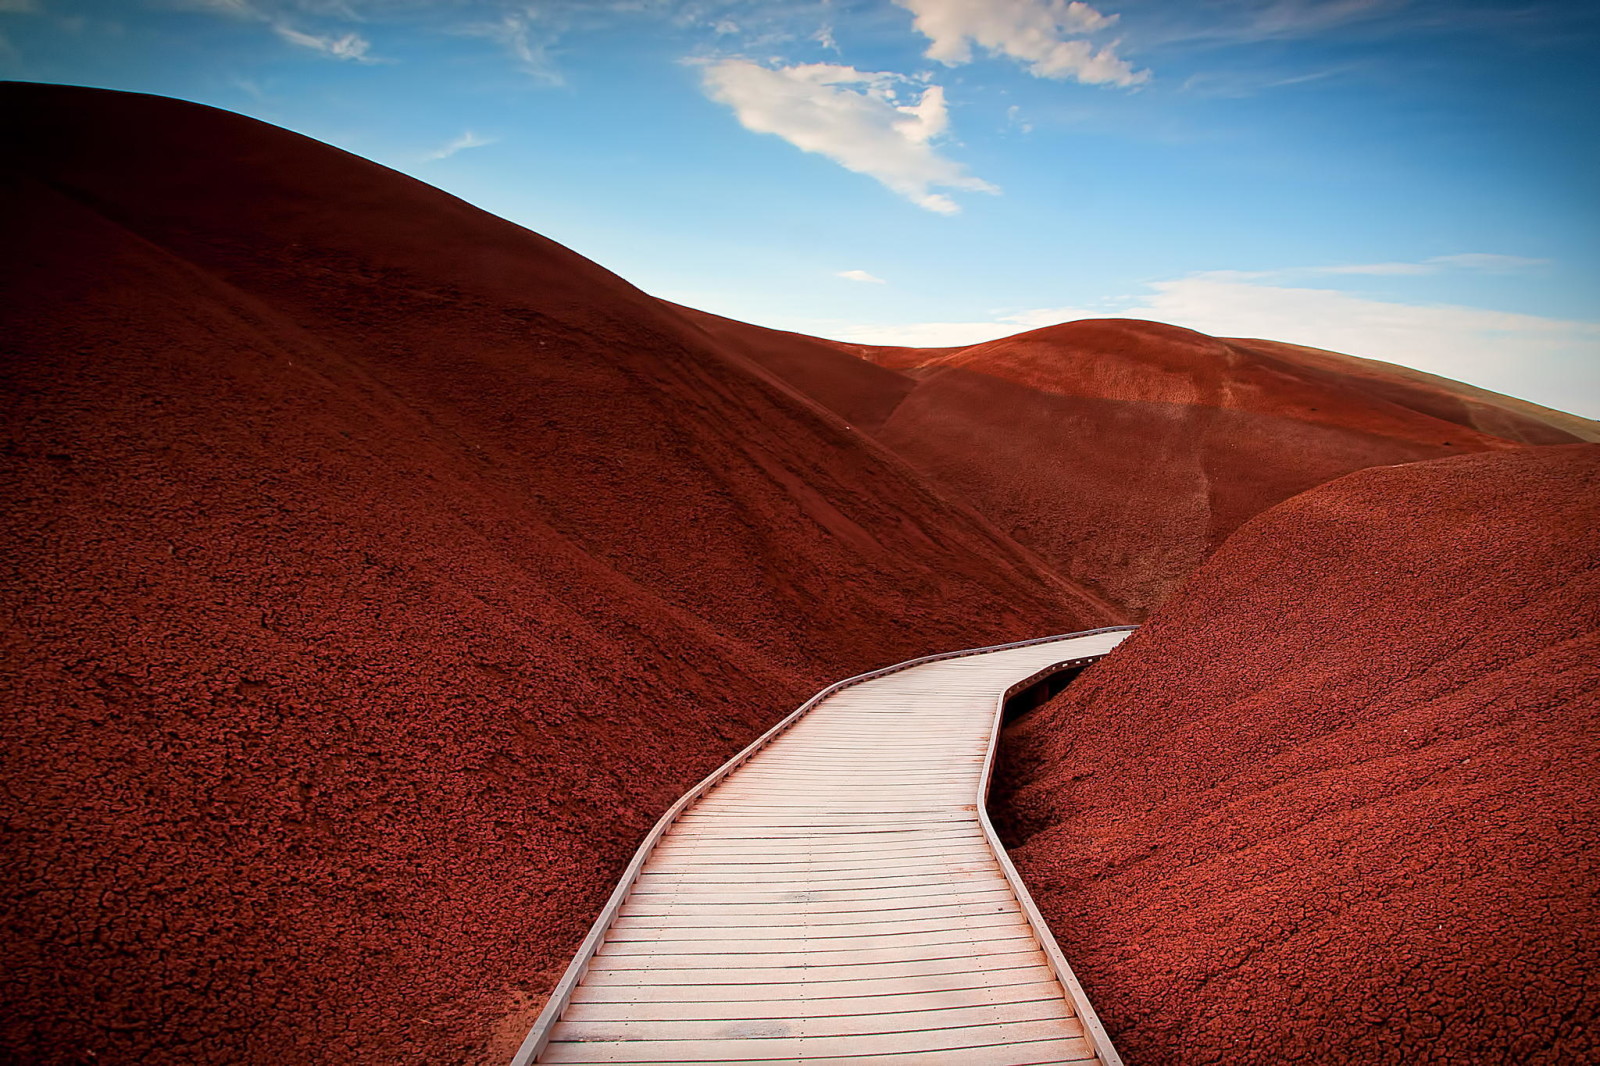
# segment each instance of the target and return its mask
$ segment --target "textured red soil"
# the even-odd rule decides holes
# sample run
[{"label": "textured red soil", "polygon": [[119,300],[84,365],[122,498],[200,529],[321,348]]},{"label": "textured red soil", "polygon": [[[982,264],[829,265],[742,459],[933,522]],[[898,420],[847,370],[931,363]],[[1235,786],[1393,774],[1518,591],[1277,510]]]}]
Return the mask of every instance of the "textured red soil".
[{"label": "textured red soil", "polygon": [[874,433],[882,442],[1056,566],[1059,571],[1137,618],[1161,602],[1240,523],[1290,496],[1353,470],[1491,449],[1600,438],[1594,423],[1383,363],[1264,341],[1227,341],[1160,323],[1110,319],[1068,323],[958,350],[855,349],[916,382]]},{"label": "textured red soil", "polygon": [[7,725],[3,1060],[34,1063],[467,1063],[505,1061],[648,824],[691,783],[826,681],[923,652],[1117,622],[967,510],[931,492],[904,464],[701,326],[561,247],[388,170],[277,129],[198,106],[132,95],[15,85],[0,88],[6,204],[0,560]]},{"label": "textured red soil", "polygon": [[1571,1063],[1600,1061],[1600,904],[1600,789],[1600,447],[1581,445],[1489,453],[1355,473],[1281,504],[1242,527],[1144,629],[1055,700],[1008,729],[997,810],[1018,866],[1130,1063]]}]

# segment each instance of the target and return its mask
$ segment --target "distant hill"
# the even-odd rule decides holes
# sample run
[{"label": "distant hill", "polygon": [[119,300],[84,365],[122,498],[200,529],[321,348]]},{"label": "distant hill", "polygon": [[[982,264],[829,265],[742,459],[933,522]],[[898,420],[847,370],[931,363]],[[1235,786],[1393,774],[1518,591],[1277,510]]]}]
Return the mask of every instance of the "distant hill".
[{"label": "distant hill", "polygon": [[[1133,320],[1086,320],[1049,327],[965,348],[930,350],[862,347],[838,343],[799,362],[793,336],[722,321],[761,359],[762,337],[784,356],[764,360],[770,368],[848,418],[871,414],[857,423],[940,485],[971,504],[1065,575],[1138,619],[1148,614],[1243,521],[1286,498],[1356,469],[1523,446],[1600,440],[1600,424],[1392,365],[1274,342],[1214,338],[1182,328]],[[861,374],[845,384],[841,362],[849,353],[900,373],[897,379]]]}]

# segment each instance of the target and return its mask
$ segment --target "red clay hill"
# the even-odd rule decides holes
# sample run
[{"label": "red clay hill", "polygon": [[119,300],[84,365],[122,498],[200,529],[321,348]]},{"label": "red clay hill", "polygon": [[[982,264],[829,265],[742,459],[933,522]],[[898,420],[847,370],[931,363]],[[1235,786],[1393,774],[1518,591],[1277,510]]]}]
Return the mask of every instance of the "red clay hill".
[{"label": "red clay hill", "polygon": [[[790,355],[804,338],[720,320],[723,332],[740,331],[758,354],[762,338],[787,356],[765,364],[845,416],[1054,565],[1061,573],[1137,619],[1147,614],[1244,520],[1297,493],[1357,469],[1487,450],[1600,440],[1600,427],[1586,420],[1392,365],[1267,341],[1218,339],[1174,326],[1131,320],[1082,320],[960,349],[871,348],[837,343],[800,364]],[[858,391],[895,395],[892,410],[869,412],[841,386],[850,355],[901,371],[899,380],[888,384],[855,371]]]},{"label": "red clay hill", "polygon": [[455,1063],[506,1060],[650,822],[684,789],[829,680],[920,654],[1118,621],[969,511],[932,491],[903,463],[679,315],[579,256],[420,183],[310,140],[207,107],[127,94],[17,85],[3,88],[6,185],[3,536],[8,852],[0,1060],[45,1063]]},{"label": "red clay hill", "polygon": [[1360,472],[1296,497],[1245,524],[1149,624],[1052,702],[1008,729],[998,808],[1017,864],[1130,1063],[1572,1063],[1600,1061],[1600,912],[1600,540],[1600,446],[1580,445],[1483,454]]},{"label": "red clay hill", "polygon": [[[1206,659],[1189,683],[1245,694],[1285,676],[1341,686],[1321,714],[1366,714],[1368,662],[1343,644],[1322,673],[1306,651],[1391,623],[1434,634],[1379,661],[1417,683],[1389,695],[1395,716],[1435,712],[1434,658],[1472,646],[1492,665],[1503,612],[1545,611],[1537,552],[1471,586],[1455,556],[1404,547],[1404,531],[1448,543],[1457,511],[1428,517],[1457,470],[1477,471],[1516,520],[1539,528],[1541,472],[1593,425],[1404,370],[1270,342],[1218,340],[1150,323],[1075,323],[958,351],[865,348],[736,323],[655,300],[569,250],[383,167],[240,116],[171,100],[76,88],[0,85],[5,185],[3,518],[7,893],[0,1058],[29,1063],[503,1063],[649,823],[683,789],[826,681],[923,652],[1115,623],[1150,610],[1241,521],[1348,470],[1470,451],[1481,456],[1369,473],[1321,491],[1350,510],[1312,523],[1301,496],[1246,529],[1162,618],[1101,672],[1129,692]],[[1078,775],[1058,708],[1020,732],[1018,823],[1039,829],[1022,853],[1074,949],[1129,1050],[1253,1048],[1204,1004],[1244,970],[1218,963],[1263,941],[1249,898],[1178,871],[1146,917],[1113,901],[1098,857],[1074,883],[1107,917],[1087,925],[1057,889],[1081,816],[1050,799]],[[1201,816],[1158,801],[1202,754],[1229,763],[1270,732],[1223,718],[1174,764],[1158,738],[1173,716],[1145,710],[1137,731],[1106,710],[1083,743],[1108,762],[1087,779],[1136,806],[1145,833]],[[1415,827],[1463,809],[1543,832],[1499,777],[1399,811],[1394,852],[1366,851],[1375,877],[1458,877]],[[1330,581],[1275,572],[1251,600],[1273,546],[1253,531],[1289,521],[1329,573],[1401,511],[1390,560],[1316,608]],[[1351,737],[1318,754],[1329,797],[1358,796],[1388,765]],[[1349,869],[1312,851],[1279,886],[1286,914],[1306,913]],[[1434,1005],[1504,997],[1509,963],[1430,977]],[[1394,932],[1378,920],[1328,934],[1352,966],[1383,969]],[[1472,716],[1485,698],[1548,687],[1530,667],[1437,712]],[[1208,598],[1240,603],[1220,653],[1202,653]],[[1570,919],[1564,866],[1549,875],[1552,922]],[[1281,973],[1307,975],[1316,938],[1295,940]],[[1189,941],[1121,933],[1181,927],[1187,912],[1200,924]],[[1305,1005],[1293,988],[1272,988],[1278,1020]],[[1289,609],[1314,612],[1281,632],[1273,623]],[[1169,1001],[1154,982],[1181,975]]]}]

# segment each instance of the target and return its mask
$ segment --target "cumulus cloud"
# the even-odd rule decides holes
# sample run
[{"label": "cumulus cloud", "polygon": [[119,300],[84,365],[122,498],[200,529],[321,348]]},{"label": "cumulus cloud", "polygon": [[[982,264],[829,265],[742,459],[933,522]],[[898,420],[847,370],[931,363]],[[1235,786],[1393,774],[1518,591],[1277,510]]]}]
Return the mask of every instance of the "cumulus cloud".
[{"label": "cumulus cloud", "polygon": [[948,116],[943,89],[936,84],[919,88],[898,74],[863,72],[849,66],[822,63],[770,68],[744,59],[725,59],[703,67],[703,86],[710,97],[732,108],[742,125],[755,132],[774,134],[805,151],[822,155],[850,170],[870,176],[920,207],[951,215],[960,209],[949,196],[931,190],[939,188],[997,193],[997,187],[966,173],[964,167],[940,154],[931,143],[948,129]]},{"label": "cumulus cloud", "polygon": [[496,143],[496,138],[487,138],[478,136],[469,130],[424,157],[428,161],[442,160],[450,157],[463,150],[490,145]]},{"label": "cumulus cloud", "polygon": [[865,271],[857,269],[838,272],[836,276],[852,281],[877,284],[885,284],[884,280]]},{"label": "cumulus cloud", "polygon": [[1065,80],[1070,78],[1086,84],[1136,85],[1149,79],[1149,71],[1137,71],[1116,53],[1116,42],[1097,47],[1084,37],[1108,27],[1117,20],[1078,0],[894,0],[897,5],[913,13],[915,29],[931,41],[925,55],[950,66],[970,62],[974,43],[993,55],[1006,55],[1025,64],[1035,77]]},{"label": "cumulus cloud", "polygon": [[300,32],[283,23],[276,23],[272,28],[277,35],[287,42],[319,52],[336,59],[367,63],[377,61],[369,55],[370,43],[358,34],[348,33],[337,35],[317,35]]},{"label": "cumulus cloud", "polygon": [[1215,272],[1154,283],[1146,298],[1099,308],[1065,307],[1035,309],[997,316],[994,321],[921,323],[903,327],[865,326],[836,330],[834,336],[859,343],[940,346],[977,343],[1026,329],[1086,318],[1125,317],[1156,320],[1219,336],[1255,337],[1306,345],[1396,363],[1593,418],[1600,417],[1600,323],[1449,305],[1410,305],[1367,298],[1335,290],[1281,286],[1242,279],[1235,273]]}]

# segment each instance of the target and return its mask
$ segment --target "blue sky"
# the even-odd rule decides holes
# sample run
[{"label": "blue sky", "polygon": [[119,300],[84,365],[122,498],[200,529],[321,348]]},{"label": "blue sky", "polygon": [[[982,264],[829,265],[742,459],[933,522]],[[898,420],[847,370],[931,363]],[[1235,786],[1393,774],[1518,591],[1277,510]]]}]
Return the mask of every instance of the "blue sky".
[{"label": "blue sky", "polygon": [[1392,0],[658,0],[0,0],[0,76],[156,92],[229,108],[314,136],[421,178],[571,247],[657,295],[764,325],[878,343],[961,344],[1067,319],[1122,314],[1168,321],[1220,335],[1264,336],[1398,362],[1600,418],[1600,90],[1600,9],[1589,3]]}]

